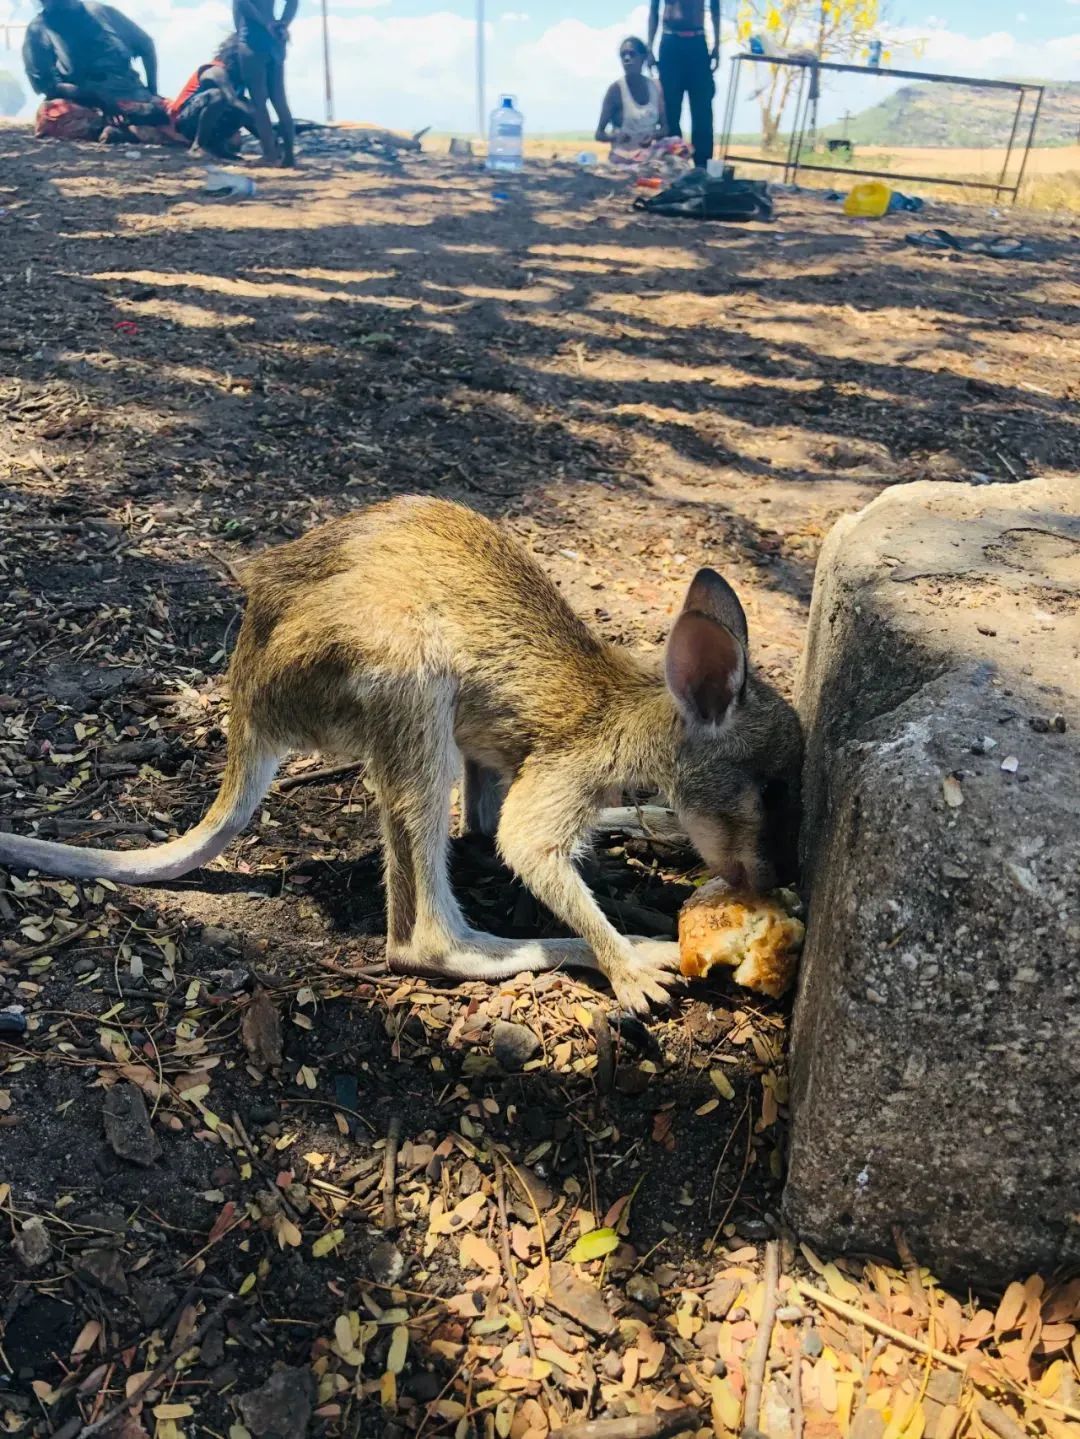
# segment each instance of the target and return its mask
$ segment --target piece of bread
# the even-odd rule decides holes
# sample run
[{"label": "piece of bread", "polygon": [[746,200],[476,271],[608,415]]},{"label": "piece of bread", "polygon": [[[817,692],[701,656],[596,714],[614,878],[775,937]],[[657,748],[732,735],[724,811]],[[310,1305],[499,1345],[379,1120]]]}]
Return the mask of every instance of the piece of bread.
[{"label": "piece of bread", "polygon": [[777,897],[758,897],[732,890],[723,880],[715,879],[701,886],[682,908],[679,918],[680,965],[683,976],[702,977],[716,964],[735,969],[734,980],[745,988],[777,998],[788,990],[794,978],[805,931],[803,923],[788,912],[790,906]]}]

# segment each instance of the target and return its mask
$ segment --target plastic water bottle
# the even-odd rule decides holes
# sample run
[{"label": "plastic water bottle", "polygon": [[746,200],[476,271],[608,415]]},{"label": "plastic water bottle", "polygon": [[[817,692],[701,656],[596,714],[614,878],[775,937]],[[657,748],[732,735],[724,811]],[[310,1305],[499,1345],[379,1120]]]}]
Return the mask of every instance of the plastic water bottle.
[{"label": "plastic water bottle", "polygon": [[524,116],[514,107],[514,98],[509,95],[502,95],[499,106],[490,115],[486,167],[489,171],[516,172],[523,169],[523,140]]}]

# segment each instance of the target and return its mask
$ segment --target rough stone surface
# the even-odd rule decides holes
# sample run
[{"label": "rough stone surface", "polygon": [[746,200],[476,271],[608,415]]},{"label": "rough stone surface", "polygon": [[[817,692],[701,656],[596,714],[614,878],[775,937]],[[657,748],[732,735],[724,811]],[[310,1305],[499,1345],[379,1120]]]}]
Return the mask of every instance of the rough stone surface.
[{"label": "rough stone surface", "polygon": [[499,1021],[494,1025],[492,1033],[492,1048],[494,1056],[504,1070],[511,1072],[519,1070],[540,1051],[540,1040],[532,1030],[525,1026],[510,1022]]},{"label": "rough stone surface", "polygon": [[103,1119],[106,1137],[113,1151],[120,1157],[143,1167],[148,1167],[156,1162],[160,1154],[160,1145],[152,1129],[146,1103],[140,1090],[133,1084],[124,1082],[114,1086],[106,1095],[103,1107]]},{"label": "rough stone surface", "polygon": [[926,483],[894,488],[832,530],[819,563],[799,699],[809,733],[803,851],[812,909],[792,1033],[793,1136],[784,1210],[803,1236],[831,1248],[890,1250],[892,1224],[901,1223],[917,1254],[940,1274],[991,1281],[1080,1260],[1080,1149],[1074,1141],[1080,1074],[1080,482],[1049,479],[980,488]]},{"label": "rough stone surface", "polygon": [[240,1396],[237,1405],[245,1426],[260,1439],[303,1439],[309,1425],[315,1401],[315,1383],[310,1369],[281,1367],[274,1372],[260,1388]]},{"label": "rough stone surface", "polygon": [[592,1285],[578,1278],[570,1264],[560,1262],[552,1266],[549,1303],[551,1308],[568,1317],[584,1328],[598,1335],[605,1336],[614,1333],[617,1326],[613,1315],[599,1291]]},{"label": "rough stone surface", "polygon": [[37,1215],[26,1221],[15,1236],[13,1244],[17,1257],[25,1268],[32,1270],[40,1267],[50,1260],[52,1252],[52,1245],[43,1220]]}]

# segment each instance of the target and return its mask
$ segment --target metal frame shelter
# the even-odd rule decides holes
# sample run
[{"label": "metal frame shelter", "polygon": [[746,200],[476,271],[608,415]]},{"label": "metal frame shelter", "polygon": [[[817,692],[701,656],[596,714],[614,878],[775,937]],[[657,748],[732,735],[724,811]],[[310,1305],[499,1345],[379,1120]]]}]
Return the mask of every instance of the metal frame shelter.
[{"label": "metal frame shelter", "polygon": [[[993,191],[999,201],[1004,194],[1014,204],[1024,177],[1043,102],[1045,86],[1039,84],[866,66],[807,57],[768,56],[745,52],[732,57],[731,78],[727,94],[720,143],[721,162],[755,164],[783,169],[785,183],[796,184],[800,171],[814,171]],[[821,72],[853,74],[1008,91],[1018,96],[1001,173],[997,181],[973,181],[952,177],[906,174],[804,160],[802,156],[808,133],[811,104],[818,91]],[[777,159],[735,154],[731,150],[731,139],[743,63],[795,67],[800,71],[796,96],[795,116],[785,157]],[[1007,183],[1029,94],[1035,97],[1015,184]]]}]

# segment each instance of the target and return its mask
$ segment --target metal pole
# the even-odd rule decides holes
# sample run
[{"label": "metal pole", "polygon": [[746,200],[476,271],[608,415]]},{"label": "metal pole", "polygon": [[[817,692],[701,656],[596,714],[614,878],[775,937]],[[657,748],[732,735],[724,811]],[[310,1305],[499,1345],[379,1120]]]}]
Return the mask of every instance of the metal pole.
[{"label": "metal pole", "polygon": [[476,21],[476,83],[477,129],[480,139],[484,138],[487,128],[487,121],[485,95],[485,0],[477,0]]},{"label": "metal pole", "polygon": [[1036,92],[1036,101],[1019,171],[1012,194],[1012,200],[1014,205],[1020,192],[1037,129],[1045,92],[1044,87],[1039,86]]},{"label": "metal pole", "polygon": [[332,122],[334,118],[333,90],[330,57],[330,48],[327,0],[321,0],[325,101],[325,117],[328,122]]}]

